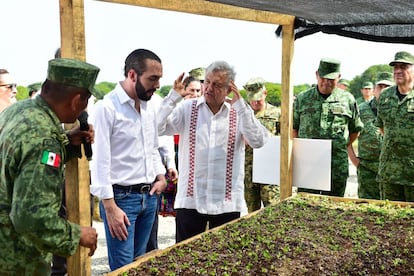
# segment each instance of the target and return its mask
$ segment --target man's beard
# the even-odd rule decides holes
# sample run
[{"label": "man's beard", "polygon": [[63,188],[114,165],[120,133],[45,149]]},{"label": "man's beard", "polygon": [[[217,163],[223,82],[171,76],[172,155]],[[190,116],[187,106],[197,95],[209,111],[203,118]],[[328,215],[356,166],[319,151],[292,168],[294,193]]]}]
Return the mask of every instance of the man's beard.
[{"label": "man's beard", "polygon": [[135,90],[136,90],[136,94],[139,99],[144,101],[148,101],[151,99],[152,95],[156,90],[156,89],[145,90],[145,89],[141,83],[139,79],[138,79],[136,83]]}]

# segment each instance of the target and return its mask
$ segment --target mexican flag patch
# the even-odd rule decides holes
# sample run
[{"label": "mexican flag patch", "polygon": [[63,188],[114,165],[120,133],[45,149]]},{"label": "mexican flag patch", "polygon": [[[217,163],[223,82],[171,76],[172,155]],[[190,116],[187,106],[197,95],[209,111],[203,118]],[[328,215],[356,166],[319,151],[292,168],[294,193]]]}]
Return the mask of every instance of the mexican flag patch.
[{"label": "mexican flag patch", "polygon": [[61,158],[59,154],[47,151],[43,151],[42,156],[41,163],[44,164],[55,167],[59,167],[60,166]]}]

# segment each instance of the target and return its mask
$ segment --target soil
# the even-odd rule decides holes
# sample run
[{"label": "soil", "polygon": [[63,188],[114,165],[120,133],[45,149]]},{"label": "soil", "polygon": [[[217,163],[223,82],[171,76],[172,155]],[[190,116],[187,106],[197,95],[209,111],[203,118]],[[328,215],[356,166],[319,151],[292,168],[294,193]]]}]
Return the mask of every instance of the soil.
[{"label": "soil", "polygon": [[263,208],[258,212],[205,234],[187,243],[178,244],[161,255],[148,260],[119,275],[269,275],[414,275],[414,209],[410,207],[400,207],[385,201],[380,204],[347,202],[339,202],[327,197],[303,196],[299,195],[276,205]]}]

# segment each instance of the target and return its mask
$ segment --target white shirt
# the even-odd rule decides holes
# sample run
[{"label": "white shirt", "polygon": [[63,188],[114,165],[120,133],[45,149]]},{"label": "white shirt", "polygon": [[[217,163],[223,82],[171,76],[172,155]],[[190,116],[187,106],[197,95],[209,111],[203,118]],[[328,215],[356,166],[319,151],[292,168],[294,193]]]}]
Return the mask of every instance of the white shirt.
[{"label": "white shirt", "polygon": [[[161,156],[163,162],[167,169],[176,169],[175,156],[174,141],[174,137],[172,136],[168,136],[165,135],[157,137],[159,138],[159,152]],[[149,103],[154,105],[156,111],[158,112],[159,109],[161,105],[161,103],[163,99],[160,95],[154,93],[149,102]]]},{"label": "white shirt", "polygon": [[135,108],[135,101],[129,97],[119,83],[114,90],[107,94],[104,99],[97,102],[94,107],[94,111],[91,119],[95,132],[95,141],[92,145],[93,153],[93,157],[90,164],[91,174],[91,193],[101,199],[113,198],[113,194],[112,185],[115,184],[127,186],[142,183],[152,183],[158,174],[165,174],[165,168],[162,163],[158,149],[158,136],[156,114],[153,106],[144,101],[140,101],[140,114]]},{"label": "white shirt", "polygon": [[[253,112],[242,98],[231,106],[225,101],[218,113],[213,114],[207,105],[203,95],[197,99],[186,100],[177,105],[182,98],[176,91],[172,90],[164,99],[158,112],[159,130],[160,135],[171,135],[177,132],[180,136],[179,149],[179,175],[176,198],[174,208],[196,209],[199,213],[212,215],[233,212],[246,212],[246,206],[244,195],[244,165],[245,141],[254,148],[262,147],[267,142],[268,132],[264,126],[256,119]],[[234,148],[229,151],[230,111],[232,106],[237,113],[237,122],[235,126]],[[195,132],[195,138],[191,139],[191,117],[193,101],[197,101],[198,112]],[[190,151],[193,146],[194,152],[194,159],[190,158]],[[191,187],[191,178],[194,179],[193,193]],[[195,177],[191,177],[193,167]],[[194,160],[194,167],[191,166],[191,160]],[[226,179],[231,179],[227,184]],[[225,187],[229,188],[227,192]]]}]

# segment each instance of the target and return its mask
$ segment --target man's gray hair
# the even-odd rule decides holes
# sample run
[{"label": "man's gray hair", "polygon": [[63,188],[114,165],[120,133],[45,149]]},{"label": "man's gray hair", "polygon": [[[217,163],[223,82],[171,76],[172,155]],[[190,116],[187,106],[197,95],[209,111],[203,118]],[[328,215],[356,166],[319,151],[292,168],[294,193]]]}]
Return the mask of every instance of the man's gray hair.
[{"label": "man's gray hair", "polygon": [[206,68],[206,75],[212,72],[223,71],[225,71],[227,75],[227,80],[226,84],[228,85],[230,82],[235,80],[236,72],[235,72],[233,67],[229,65],[226,61],[216,61],[212,63]]}]

